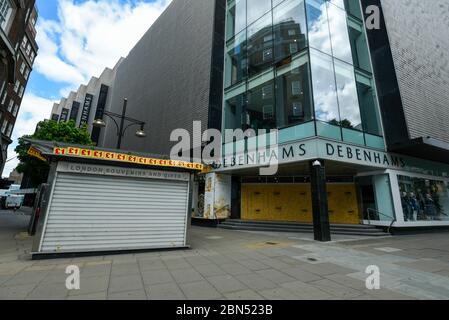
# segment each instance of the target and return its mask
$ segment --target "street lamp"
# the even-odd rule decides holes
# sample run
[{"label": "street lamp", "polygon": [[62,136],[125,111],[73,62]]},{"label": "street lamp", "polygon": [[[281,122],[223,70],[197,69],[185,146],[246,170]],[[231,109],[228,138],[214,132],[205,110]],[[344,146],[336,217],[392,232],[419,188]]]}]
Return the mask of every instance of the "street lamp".
[{"label": "street lamp", "polygon": [[[118,140],[117,145],[117,149],[121,148],[122,139],[124,136],[127,129],[132,126],[136,125],[140,125],[140,129],[136,131],[135,135],[140,138],[145,138],[147,135],[144,129],[146,123],[132,118],[127,117],[126,114],[128,100],[125,98],[121,115],[108,111],[104,111],[104,115],[112,119],[116,126],[117,130]],[[93,122],[93,126],[98,128],[102,128],[106,127],[106,122],[102,119],[95,119]],[[130,124],[125,127],[125,121],[130,122]],[[120,120],[120,124],[118,123],[116,119]]]}]

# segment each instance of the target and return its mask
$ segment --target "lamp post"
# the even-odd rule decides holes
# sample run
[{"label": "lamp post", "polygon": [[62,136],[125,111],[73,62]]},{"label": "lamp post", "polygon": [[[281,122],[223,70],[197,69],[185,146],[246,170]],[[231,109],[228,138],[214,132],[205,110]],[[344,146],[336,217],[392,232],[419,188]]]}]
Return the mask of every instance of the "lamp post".
[{"label": "lamp post", "polygon": [[[135,135],[140,138],[143,138],[147,136],[144,130],[146,123],[126,116],[127,106],[128,101],[125,97],[121,116],[120,114],[107,111],[104,111],[104,115],[112,119],[117,129],[118,140],[117,145],[117,149],[121,149],[122,139],[125,134],[127,129],[135,125],[139,125],[140,129],[136,131]],[[102,119],[96,119],[93,123],[94,127],[102,128],[106,127],[106,122]],[[125,127],[125,122],[131,123]],[[119,119],[120,123],[117,121]]]}]

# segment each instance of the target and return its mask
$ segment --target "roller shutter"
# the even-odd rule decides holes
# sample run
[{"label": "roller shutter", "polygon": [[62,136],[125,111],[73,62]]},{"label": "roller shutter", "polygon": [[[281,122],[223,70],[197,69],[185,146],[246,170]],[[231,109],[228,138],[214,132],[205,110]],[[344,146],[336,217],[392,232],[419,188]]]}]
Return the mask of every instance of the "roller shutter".
[{"label": "roller shutter", "polygon": [[188,198],[189,197],[188,182],[182,181],[131,178],[64,173],[58,173],[49,209],[40,251],[44,253],[59,252],[74,252],[124,250],[179,247],[186,246],[186,233]]}]

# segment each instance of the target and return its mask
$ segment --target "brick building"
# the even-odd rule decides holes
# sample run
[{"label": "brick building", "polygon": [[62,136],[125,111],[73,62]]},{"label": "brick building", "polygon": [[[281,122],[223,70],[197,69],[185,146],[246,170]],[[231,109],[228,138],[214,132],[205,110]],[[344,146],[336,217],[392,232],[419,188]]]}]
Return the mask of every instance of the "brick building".
[{"label": "brick building", "polygon": [[34,0],[0,0],[0,107],[0,129],[1,135],[0,170],[2,173],[7,157],[7,151],[8,147],[12,142],[11,137],[29,78],[38,50],[38,46],[36,42],[36,31],[35,27],[38,15]]}]

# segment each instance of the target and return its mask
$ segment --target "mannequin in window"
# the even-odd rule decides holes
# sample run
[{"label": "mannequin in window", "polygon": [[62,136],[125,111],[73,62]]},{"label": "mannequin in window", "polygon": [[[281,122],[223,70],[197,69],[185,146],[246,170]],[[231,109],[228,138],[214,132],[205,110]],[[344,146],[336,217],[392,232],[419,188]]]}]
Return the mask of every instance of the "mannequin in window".
[{"label": "mannequin in window", "polygon": [[417,221],[418,214],[420,210],[420,208],[419,201],[418,201],[414,192],[411,192],[409,196],[411,208],[411,217],[410,215],[411,221]]},{"label": "mannequin in window", "polygon": [[435,203],[431,195],[430,194],[426,194],[425,203],[425,207],[426,215],[432,220],[436,220],[436,210]]},{"label": "mannequin in window", "polygon": [[409,221],[411,214],[412,216],[412,211],[411,202],[407,192],[402,192],[401,198],[401,202],[403,209],[404,217],[405,221]]}]

